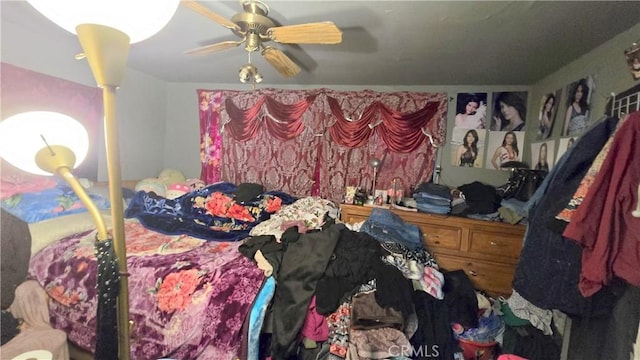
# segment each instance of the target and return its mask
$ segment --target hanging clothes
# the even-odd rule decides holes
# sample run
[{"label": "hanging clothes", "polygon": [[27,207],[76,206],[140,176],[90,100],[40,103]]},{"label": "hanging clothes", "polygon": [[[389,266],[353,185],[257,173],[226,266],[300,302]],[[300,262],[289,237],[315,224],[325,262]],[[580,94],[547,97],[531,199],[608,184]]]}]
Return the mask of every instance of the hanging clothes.
[{"label": "hanging clothes", "polygon": [[568,314],[581,314],[590,304],[578,290],[578,283],[581,270],[581,246],[574,241],[564,238],[561,230],[551,228],[551,224],[560,210],[564,208],[574,193],[593,161],[615,129],[618,121],[614,116],[599,122],[583,135],[569,152],[565,154],[557,165],[553,167],[543,183],[541,191],[537,192],[531,200],[528,217],[529,222],[523,248],[513,281],[513,287],[517,292],[534,305],[544,309],[557,309]]},{"label": "hanging clothes", "polygon": [[640,286],[640,219],[631,215],[638,200],[637,188],[640,181],[640,112],[634,112],[620,128],[612,143],[608,154],[587,196],[579,207],[562,235],[582,245],[582,269],[580,275],[579,288],[583,296],[587,297],[596,293],[615,276],[620,277],[635,286]]}]

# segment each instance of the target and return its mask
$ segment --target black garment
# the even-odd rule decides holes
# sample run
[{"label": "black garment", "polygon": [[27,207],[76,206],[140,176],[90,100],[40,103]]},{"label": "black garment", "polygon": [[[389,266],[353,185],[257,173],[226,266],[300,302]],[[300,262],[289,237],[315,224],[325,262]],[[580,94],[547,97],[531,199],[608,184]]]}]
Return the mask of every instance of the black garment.
[{"label": "black garment", "polygon": [[572,317],[568,355],[568,360],[597,359],[628,359],[637,335],[640,318],[640,288],[629,285],[624,293],[609,312],[592,317]]},{"label": "black garment", "polygon": [[554,218],[568,203],[595,158],[615,129],[618,122],[618,118],[609,118],[599,123],[581,136],[575,145],[567,153],[563,163],[552,168],[547,176],[548,186],[542,186],[546,193],[537,192],[535,196],[542,195],[538,202],[531,204],[528,217],[528,226],[524,244],[516,270],[513,282],[514,289],[532,304],[544,309],[557,309],[565,313],[574,315],[581,314],[588,305],[579,290],[578,285],[581,269],[582,247],[574,241],[563,237],[560,229],[550,229],[550,224],[557,223]]},{"label": "black garment", "polygon": [[458,323],[466,328],[476,328],[479,326],[478,315],[478,305],[476,292],[469,278],[463,270],[443,272],[444,280],[444,284],[443,288],[444,296],[444,300],[447,305],[449,314],[449,318],[452,323]]},{"label": "black garment", "polygon": [[19,328],[19,321],[13,317],[12,313],[8,311],[2,310],[1,315],[0,323],[1,329],[1,345],[5,344],[15,337],[20,332]]},{"label": "black garment", "polygon": [[384,252],[378,241],[368,234],[363,232],[356,232],[345,228],[341,232],[334,252],[323,276],[318,282],[316,290],[316,309],[319,314],[327,315],[335,311],[341,303],[345,301],[347,297],[353,295],[361,285],[375,278],[374,264],[382,264],[381,256]]},{"label": "black garment", "polygon": [[242,183],[238,185],[238,187],[234,193],[236,202],[244,202],[249,201],[254,199],[265,191],[264,187],[260,184],[252,183]]},{"label": "black garment", "polygon": [[467,214],[489,214],[497,212],[497,211],[500,206],[502,199],[498,194],[495,187],[476,181],[459,186],[458,189],[464,194],[466,203],[468,205]]},{"label": "black garment", "polygon": [[298,334],[304,323],[306,313],[312,297],[315,293],[318,280],[323,276],[330,258],[335,250],[341,231],[346,227],[342,224],[334,224],[326,229],[299,235],[298,240],[289,240],[278,274],[278,282],[272,302],[272,320],[273,330],[271,344],[271,355],[274,360],[286,360],[295,356],[299,341]]},{"label": "black garment", "polygon": [[1,308],[6,309],[11,305],[14,299],[16,288],[27,278],[31,247],[31,236],[29,231],[28,224],[17,217],[2,209],[1,212],[0,224],[2,224],[2,231],[0,231],[0,237],[1,241],[0,246],[0,280]]},{"label": "black garment", "polygon": [[[505,324],[505,331],[503,336],[502,349],[502,353],[516,355],[527,359],[546,360],[559,360],[561,353],[560,348],[561,340],[549,335],[544,335],[542,331],[530,325],[518,326],[513,327]],[[587,356],[582,359],[595,359],[601,357],[595,357]],[[610,357],[605,356],[602,359]]]},{"label": "black garment", "polygon": [[428,360],[436,359],[449,360],[453,359],[453,354],[456,350],[456,341],[453,336],[450,324],[449,312],[446,304],[444,300],[439,300],[423,291],[413,291],[413,301],[418,321],[418,328],[410,340],[413,349],[420,349],[422,353],[416,352],[414,359],[430,359]]},{"label": "black garment", "polygon": [[98,264],[97,285],[97,295],[98,299],[96,320],[97,326],[95,359],[104,360],[118,360],[117,297],[119,293],[120,286],[119,271],[117,260],[112,244],[113,240],[106,240],[102,241],[96,241],[95,246],[96,259]]}]

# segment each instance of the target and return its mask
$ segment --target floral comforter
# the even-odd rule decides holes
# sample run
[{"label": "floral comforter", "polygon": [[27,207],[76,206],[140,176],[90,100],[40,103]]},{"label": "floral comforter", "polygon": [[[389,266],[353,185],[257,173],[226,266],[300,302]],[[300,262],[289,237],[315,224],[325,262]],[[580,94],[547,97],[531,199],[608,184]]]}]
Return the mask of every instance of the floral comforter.
[{"label": "floral comforter", "polygon": [[[184,235],[166,235],[148,229],[135,219],[127,219],[125,223],[128,256],[130,316],[134,323],[131,335],[132,358],[138,360],[168,357],[176,359],[209,359],[222,360],[234,358],[239,350],[242,324],[264,279],[263,273],[236,249],[242,242],[211,242]],[[93,352],[96,339],[96,260],[94,252],[95,231],[70,236],[47,247],[31,258],[30,275],[40,282],[51,297],[50,309],[53,326],[66,332],[70,341]]]},{"label": "floral comforter", "polygon": [[222,182],[196,190],[175,199],[169,199],[159,196],[152,192],[139,191],[131,201],[125,212],[126,218],[136,218],[148,228],[152,229],[165,234],[186,234],[203,239],[218,241],[236,241],[248,236],[251,229],[279,210],[281,206],[293,203],[297,199],[285,193],[277,191],[266,192],[257,196],[253,200],[242,203],[235,202],[233,194],[237,189],[236,185],[230,183]]}]

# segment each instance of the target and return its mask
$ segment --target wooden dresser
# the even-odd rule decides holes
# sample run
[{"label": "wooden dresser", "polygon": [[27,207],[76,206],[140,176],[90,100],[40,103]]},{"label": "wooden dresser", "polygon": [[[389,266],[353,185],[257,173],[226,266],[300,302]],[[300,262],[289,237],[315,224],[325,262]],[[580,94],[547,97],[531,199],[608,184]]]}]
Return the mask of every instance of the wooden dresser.
[{"label": "wooden dresser", "polygon": [[[428,251],[433,255],[441,269],[449,271],[463,269],[467,274],[477,289],[486,291],[490,296],[510,295],[512,281],[521,250],[526,226],[498,222],[494,222],[451,216],[404,211],[393,208],[392,212],[400,216],[405,222],[419,226],[423,236],[423,243]],[[349,205],[341,204],[341,220],[346,223],[355,223],[367,220],[373,208],[368,206]]]}]

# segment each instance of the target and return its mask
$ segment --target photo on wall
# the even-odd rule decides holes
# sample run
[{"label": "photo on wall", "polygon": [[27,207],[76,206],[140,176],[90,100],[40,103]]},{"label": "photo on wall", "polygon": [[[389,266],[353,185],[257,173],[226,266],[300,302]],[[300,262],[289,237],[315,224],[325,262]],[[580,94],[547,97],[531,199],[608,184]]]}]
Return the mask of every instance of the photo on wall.
[{"label": "photo on wall", "polygon": [[494,92],[492,95],[493,102],[490,129],[492,131],[524,131],[525,127],[527,110],[527,92]]},{"label": "photo on wall", "polygon": [[451,142],[451,166],[478,168],[482,168],[484,161],[483,157],[486,135],[487,131],[482,129],[471,129],[459,127],[454,127]]},{"label": "photo on wall", "polygon": [[555,145],[555,141],[551,140],[550,141],[540,142],[531,144],[531,169],[544,171],[549,172],[552,167],[553,167],[555,158],[554,155]]},{"label": "photo on wall", "polygon": [[469,129],[486,129],[487,127],[486,123],[487,105],[487,93],[458,93],[457,96],[455,122],[454,126],[457,127]]},{"label": "photo on wall", "polygon": [[588,76],[572,83],[565,87],[563,97],[566,101],[563,111],[564,120],[562,136],[574,136],[579,135],[585,131],[590,125],[590,107],[591,97],[594,86],[594,82],[592,76]]},{"label": "photo on wall", "polygon": [[570,148],[571,148],[578,139],[578,137],[565,137],[567,138],[563,138],[559,139],[558,149],[557,152],[556,156],[556,160],[555,162],[557,163],[563,154]]},{"label": "photo on wall", "polygon": [[547,139],[551,135],[558,111],[558,106],[562,90],[560,88],[554,92],[550,92],[543,95],[540,104],[539,115],[538,117],[539,123],[536,140],[542,140]]},{"label": "photo on wall", "polygon": [[489,131],[488,144],[487,159],[485,169],[503,170],[502,165],[508,162],[515,161],[522,162],[522,147],[524,143],[525,135],[525,131]]},{"label": "photo on wall", "polygon": [[640,79],[640,40],[636,41],[631,47],[627,48],[624,52],[627,63],[631,72],[632,77],[636,80]]}]

